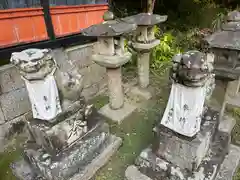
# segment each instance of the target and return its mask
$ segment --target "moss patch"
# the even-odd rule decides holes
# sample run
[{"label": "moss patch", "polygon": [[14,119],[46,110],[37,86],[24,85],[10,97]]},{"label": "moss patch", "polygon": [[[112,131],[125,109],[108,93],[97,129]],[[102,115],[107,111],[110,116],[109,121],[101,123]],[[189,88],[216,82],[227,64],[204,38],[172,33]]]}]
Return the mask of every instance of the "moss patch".
[{"label": "moss patch", "polygon": [[4,151],[6,152],[0,153],[0,180],[16,180],[16,178],[12,173],[12,171],[10,167],[12,163],[20,159],[21,157],[21,144],[25,141],[26,137],[25,136],[20,134],[18,137],[11,139],[13,140],[9,143],[9,147]]},{"label": "moss patch", "polygon": [[94,104],[94,106],[96,109],[100,109],[101,108],[108,103],[108,98],[109,100],[108,96],[104,96],[100,95],[101,96],[98,96],[94,98],[88,102],[90,104]]}]

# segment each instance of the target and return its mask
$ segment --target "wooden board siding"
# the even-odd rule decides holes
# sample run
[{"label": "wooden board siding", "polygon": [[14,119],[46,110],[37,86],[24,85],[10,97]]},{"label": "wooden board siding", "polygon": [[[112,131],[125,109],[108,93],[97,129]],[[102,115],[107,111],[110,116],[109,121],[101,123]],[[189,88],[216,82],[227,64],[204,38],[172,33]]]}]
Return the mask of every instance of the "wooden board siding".
[{"label": "wooden board siding", "polygon": [[[49,39],[47,32],[43,14],[43,8],[19,8],[17,9],[0,10],[0,48],[4,48],[20,44],[28,43],[32,42],[36,42]],[[62,37],[68,35],[79,33],[81,29],[85,28],[103,21],[102,17],[104,13],[108,8],[108,4],[93,4],[91,5],[85,5],[63,6],[56,6],[50,7],[50,11],[52,19],[54,30],[56,37]]]},{"label": "wooden board siding", "polygon": [[50,7],[50,11],[51,13],[54,30],[57,37],[71,34],[75,33],[79,33],[81,29],[88,27],[94,24],[101,23],[103,20],[103,16],[104,12],[108,9],[108,5],[97,5],[93,4],[95,5],[87,5],[67,6],[62,6]]},{"label": "wooden board siding", "polygon": [[23,43],[34,42],[43,40],[48,39],[47,33],[43,16],[43,13],[42,8],[30,8],[24,9],[26,8],[22,9],[17,9],[1,10],[0,13],[0,48]]}]

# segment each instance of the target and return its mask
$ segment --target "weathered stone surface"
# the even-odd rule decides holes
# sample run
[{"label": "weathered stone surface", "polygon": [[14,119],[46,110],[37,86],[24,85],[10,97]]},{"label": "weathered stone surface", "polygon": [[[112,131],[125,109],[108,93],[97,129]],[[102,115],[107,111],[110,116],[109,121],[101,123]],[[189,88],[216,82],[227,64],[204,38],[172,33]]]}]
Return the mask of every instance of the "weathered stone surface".
[{"label": "weathered stone surface", "polygon": [[93,84],[93,85],[87,88],[83,89],[82,94],[85,98],[87,100],[91,99],[98,93],[99,89],[99,85],[97,84]]},{"label": "weathered stone surface", "polygon": [[6,93],[0,96],[0,101],[4,115],[7,121],[14,119],[14,118],[27,112],[31,109],[30,103],[29,101],[27,92],[25,88],[20,88],[22,89],[15,90],[8,93]]},{"label": "weathered stone surface", "polygon": [[133,166],[129,166],[125,172],[125,176],[127,179],[128,180],[150,180],[152,179],[148,177],[141,173],[137,168],[138,167],[131,165]]},{"label": "weathered stone surface", "polygon": [[6,144],[8,143],[9,138],[10,138],[16,133],[18,133],[13,131],[17,129],[14,128],[14,126],[16,127],[18,126],[17,130],[21,130],[22,126],[25,122],[25,116],[23,115],[21,116],[20,116],[4,124],[0,125],[0,152],[3,152]]},{"label": "weathered stone surface", "polygon": [[95,62],[96,63],[101,66],[108,68],[117,68],[125,64],[131,59],[132,55],[133,54],[127,53],[126,53],[122,56],[109,56],[97,54],[93,55],[92,58]]},{"label": "weathered stone surface", "polygon": [[155,180],[160,180],[164,179],[169,180],[214,180],[223,161],[227,153],[228,142],[229,136],[225,133],[219,132],[214,139],[207,154],[203,159],[200,165],[196,170],[192,171],[187,170],[183,168],[169,162],[164,159],[157,156],[153,152],[151,146],[143,151],[142,152],[136,162],[138,168],[142,173]]},{"label": "weathered stone surface", "polygon": [[218,129],[219,131],[227,133],[230,135],[232,131],[232,130],[234,127],[236,123],[236,121],[233,117],[226,115],[224,116],[223,117],[223,118],[220,122]]},{"label": "weathered stone surface", "polygon": [[238,77],[238,79],[234,81],[228,82],[226,92],[224,101],[225,101],[224,103],[239,107],[240,107],[240,95],[239,91],[240,85],[240,80]]},{"label": "weathered stone surface", "polygon": [[53,52],[53,56],[56,61],[57,64],[60,70],[64,72],[68,72],[72,70],[70,69],[73,69],[74,65],[73,67],[73,63],[72,61],[68,61],[68,57],[66,53],[65,53],[63,48],[57,48],[59,49],[54,49]]},{"label": "weathered stone surface", "polygon": [[239,165],[240,159],[240,147],[233,145],[231,145],[230,148],[229,153],[226,157],[222,164],[218,174],[216,178],[216,180],[232,180],[235,173]]},{"label": "weathered stone surface", "polygon": [[24,83],[20,76],[20,75],[16,68],[12,65],[5,65],[0,68],[0,89],[1,93],[6,93],[11,91],[14,90],[24,87]]},{"label": "weathered stone surface", "polygon": [[139,51],[146,50],[150,50],[160,44],[160,40],[154,40],[153,42],[144,44],[145,43],[134,43],[132,44],[134,48],[138,50]]},{"label": "weathered stone surface", "polygon": [[239,23],[240,25],[240,12],[236,10],[235,11],[229,12],[227,16],[228,21],[224,22],[221,27],[221,30],[214,33],[206,38],[205,39],[211,47],[215,48],[228,49],[236,50],[240,50],[239,38],[240,32]]},{"label": "weathered stone surface", "polygon": [[120,147],[122,143],[122,139],[113,135],[111,135],[109,142],[109,144],[100,155],[93,160],[86,168],[85,166],[83,173],[77,175],[70,179],[71,180],[80,180],[78,179],[84,180],[88,180],[92,178],[95,173],[109,161],[113,154],[114,155],[117,151],[119,147]]},{"label": "weathered stone surface", "polygon": [[[69,178],[69,180],[79,180],[79,179],[83,180],[87,180],[91,179],[94,175],[101,167],[105,165],[110,158],[117,150],[120,146],[122,142],[123,141],[119,138],[114,136],[110,136],[105,146],[101,149],[100,150],[99,148],[100,152],[97,152],[95,158],[94,156],[90,157],[93,158],[86,164],[79,169],[80,171],[72,177]],[[24,161],[20,161],[18,162],[13,164],[12,167],[13,171],[16,176],[22,180],[34,180],[38,179],[33,172],[29,166]]]},{"label": "weathered stone surface", "polygon": [[99,66],[99,65],[94,63],[94,64],[91,65],[80,70],[79,72],[82,74],[83,74],[84,82],[84,88],[88,88],[94,84],[100,82],[106,75],[106,69],[103,67]]},{"label": "weathered stone surface", "polygon": [[149,84],[149,75],[150,71],[149,67],[150,59],[150,53],[148,52],[146,53],[142,53],[138,55],[138,63],[137,61],[138,67],[138,79],[139,77],[138,81],[140,88],[147,88]]},{"label": "weathered stone surface", "polygon": [[5,123],[5,117],[2,110],[1,105],[0,107],[0,125]]},{"label": "weathered stone surface", "polygon": [[157,14],[141,13],[136,15],[135,15],[124,18],[123,17],[123,21],[130,23],[135,23],[139,26],[152,26],[166,21],[167,20],[167,16],[166,15],[162,16]]},{"label": "weathered stone surface", "polygon": [[99,110],[99,113],[108,118],[118,123],[119,124],[126,118],[135,110],[136,110],[136,107],[125,102],[123,107],[119,109],[115,110],[112,110],[109,105],[109,104],[106,105]]},{"label": "weathered stone surface", "polygon": [[104,37],[108,37],[112,36],[112,37],[121,35],[125,33],[128,33],[133,31],[137,28],[136,24],[132,23],[126,23],[122,21],[111,20],[106,22],[91,26],[81,31],[82,34],[86,36]]},{"label": "weathered stone surface", "polygon": [[158,129],[160,143],[159,144],[159,148],[157,152],[157,154],[161,157],[162,157],[168,161],[184,169],[193,170],[195,170],[200,164],[202,160],[205,156],[209,148],[209,146],[213,137],[217,125],[216,112],[211,112],[212,113],[209,113],[213,116],[209,116],[210,119],[205,121],[201,128],[201,130],[197,135],[196,137],[190,138],[184,137],[164,128],[166,127],[160,127],[159,131]]},{"label": "weathered stone surface", "polygon": [[122,108],[122,107],[124,104],[124,96],[122,83],[122,79],[121,68],[116,68],[118,69],[107,69],[108,84],[109,96],[109,105],[111,109],[116,110]]},{"label": "weathered stone surface", "polygon": [[81,46],[76,46],[69,48],[66,49],[66,52],[68,56],[68,60],[72,62],[74,65],[80,69],[81,69],[90,65],[94,63],[93,62],[91,59],[91,56],[93,52],[93,43],[89,43],[91,44],[79,45]]}]

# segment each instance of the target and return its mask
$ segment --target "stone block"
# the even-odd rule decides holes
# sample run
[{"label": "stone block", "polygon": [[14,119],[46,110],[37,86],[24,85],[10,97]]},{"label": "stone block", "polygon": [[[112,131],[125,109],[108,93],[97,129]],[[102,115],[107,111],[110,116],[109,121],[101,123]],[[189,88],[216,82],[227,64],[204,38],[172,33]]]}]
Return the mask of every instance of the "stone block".
[{"label": "stone block", "polygon": [[[5,145],[7,145],[8,141],[16,132],[13,131],[16,130],[14,127],[14,126],[17,127],[14,125],[20,125],[21,126],[23,124],[21,123],[21,125],[20,124],[20,122],[24,122],[23,123],[25,122],[25,116],[23,115],[21,116],[20,116],[4,124],[0,125],[0,152],[3,152],[4,150]],[[21,130],[21,127],[18,127],[17,129],[20,130]]]},{"label": "stone block", "polygon": [[15,90],[8,93],[6,93],[0,96],[0,103],[2,107],[3,113],[5,117],[6,121],[12,120],[13,119],[31,110],[31,106],[29,101],[27,92],[25,88],[20,88],[22,89]]},{"label": "stone block", "polygon": [[91,44],[79,45],[81,46],[76,46],[66,49],[66,52],[68,56],[69,61],[72,61],[74,65],[80,69],[81,69],[90,65],[93,64],[91,57],[93,53],[93,43],[89,43]]},{"label": "stone block", "polygon": [[129,166],[125,172],[125,176],[127,180],[150,180],[152,179],[148,177],[141,173],[137,168],[138,167],[131,165],[133,166]]},{"label": "stone block", "polygon": [[84,87],[87,88],[94,84],[95,83],[100,82],[106,75],[106,70],[105,68],[98,65],[94,63],[94,64],[91,65],[80,70],[80,75],[81,73],[84,77]]},{"label": "stone block", "polygon": [[218,127],[218,130],[222,132],[224,132],[230,134],[231,134],[232,130],[234,127],[236,123],[236,121],[233,117],[226,115],[225,116],[224,114],[223,119],[220,123]]},{"label": "stone block", "polygon": [[[227,179],[227,174],[233,174],[236,168],[237,161],[239,161],[239,157],[236,156],[239,152],[239,147],[235,148],[233,153],[233,149],[231,145],[229,157],[230,155],[232,160],[233,164],[229,165],[229,169],[227,171],[220,173],[221,169],[220,169],[222,162],[227,167],[227,163],[224,163],[224,159],[228,159],[228,156],[226,157],[228,145],[229,137],[228,133],[217,132],[214,138],[211,142],[210,147],[206,155],[202,160],[198,168],[194,170],[185,169],[176,165],[157,155],[152,149],[152,146],[142,151],[140,155],[136,160],[136,164],[141,173],[155,180],[169,179],[173,180],[214,180],[218,173],[222,174],[223,179],[217,179],[219,180],[223,180]],[[234,161],[234,157],[236,157]],[[231,155],[234,154],[234,156]]]},{"label": "stone block", "polygon": [[[78,173],[73,176],[68,178],[70,180],[90,180],[98,170],[102,167],[110,160],[111,156],[115,153],[122,143],[122,139],[115,136],[111,135],[108,139],[108,141],[104,146],[104,147],[99,149],[100,152],[95,153],[94,157],[88,157],[91,158],[87,162],[89,163],[82,163],[81,167],[78,167]],[[21,180],[35,180],[37,179],[30,166],[23,161],[22,160],[17,162],[12,165],[13,173]],[[54,173],[62,173],[58,171],[57,171]]]},{"label": "stone block", "polygon": [[20,75],[17,69],[12,65],[5,65],[0,68],[0,88],[1,93],[6,93],[20,88],[24,87],[24,83],[20,76]]},{"label": "stone block", "polygon": [[240,147],[234,145],[230,145],[230,148],[229,153],[226,157],[222,164],[218,174],[216,178],[216,180],[232,180],[235,173],[238,167],[240,160]]},{"label": "stone block", "polygon": [[53,56],[55,59],[58,66],[60,70],[61,71],[65,72],[69,72],[72,68],[73,69],[74,66],[72,62],[68,60],[68,57],[63,48],[56,48],[58,49],[54,49],[53,52]]},{"label": "stone block", "polygon": [[87,88],[83,89],[82,94],[85,98],[87,100],[92,99],[99,91],[99,85],[97,84],[93,84],[93,85]]},{"label": "stone block", "polygon": [[109,105],[109,104],[106,105],[99,110],[99,113],[108,118],[119,124],[125,119],[129,116],[135,111],[137,107],[134,106],[125,102],[123,107],[120,109],[116,110],[112,110]]},{"label": "stone block", "polygon": [[202,125],[201,130],[196,136],[197,137],[190,138],[179,135],[169,130],[164,127],[162,127],[158,130],[159,134],[160,143],[159,144],[158,155],[163,158],[172,163],[184,169],[189,169],[190,171],[196,169],[200,164],[203,158],[205,157],[210,145],[210,143],[213,137],[217,125],[217,121],[212,119],[213,120],[207,121]]}]

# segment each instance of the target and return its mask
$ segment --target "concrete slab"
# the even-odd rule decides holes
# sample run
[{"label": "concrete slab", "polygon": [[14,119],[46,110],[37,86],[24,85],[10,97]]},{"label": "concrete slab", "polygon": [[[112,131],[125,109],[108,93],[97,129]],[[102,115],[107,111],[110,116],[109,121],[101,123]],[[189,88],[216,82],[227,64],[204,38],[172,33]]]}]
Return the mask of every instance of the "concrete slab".
[{"label": "concrete slab", "polygon": [[109,104],[106,105],[99,110],[99,113],[108,118],[119,124],[133,112],[135,111],[137,107],[128,103],[125,102],[123,107],[120,109],[116,110],[112,110],[109,105]]},{"label": "concrete slab", "polygon": [[135,96],[139,96],[144,99],[147,100],[148,100],[152,98],[152,94],[146,89],[144,89],[134,86],[136,87],[131,88],[131,89],[129,93],[130,97],[131,95]]},{"label": "concrete slab", "polygon": [[218,174],[215,180],[232,180],[235,173],[238,167],[240,160],[240,147],[234,145],[230,145],[230,148],[229,153],[226,157],[222,164]]}]

